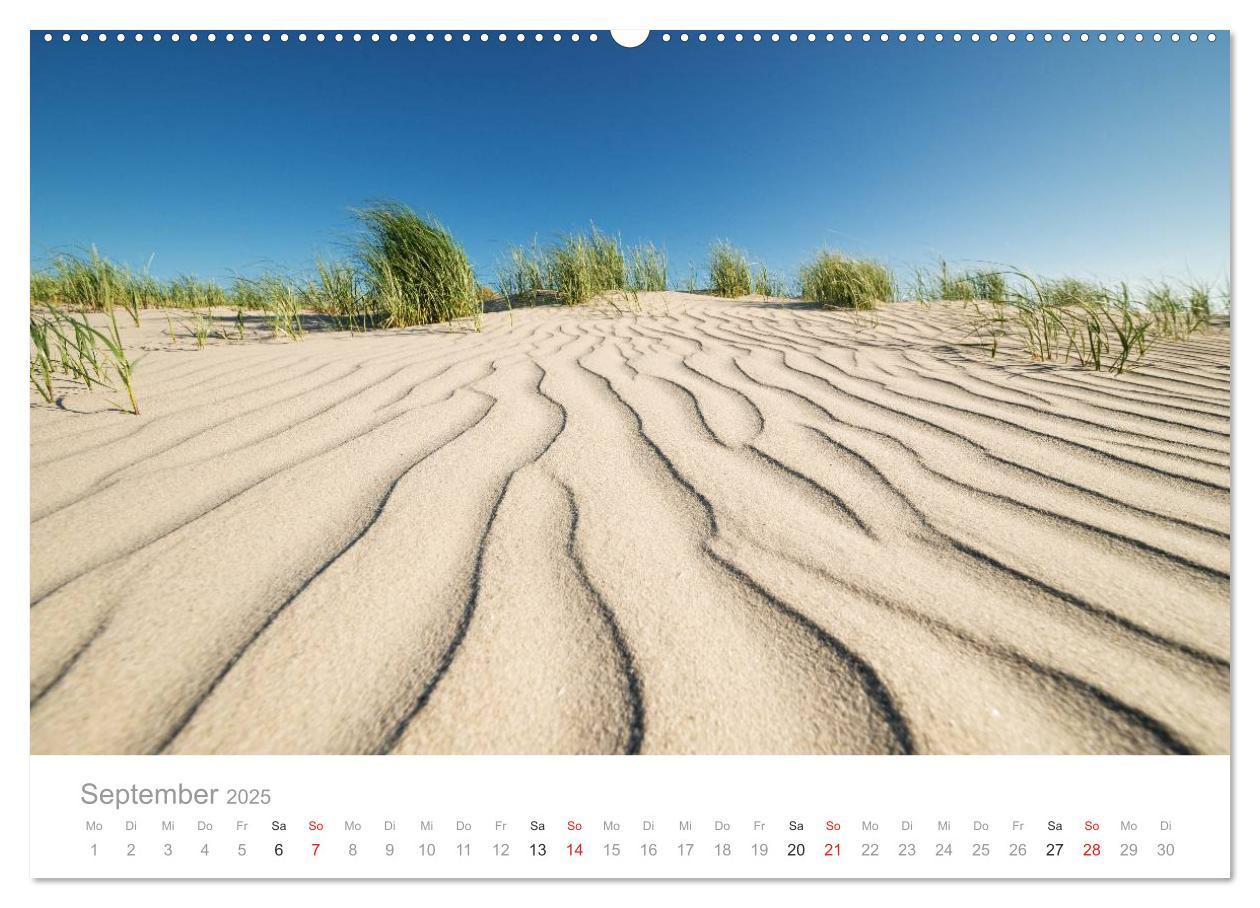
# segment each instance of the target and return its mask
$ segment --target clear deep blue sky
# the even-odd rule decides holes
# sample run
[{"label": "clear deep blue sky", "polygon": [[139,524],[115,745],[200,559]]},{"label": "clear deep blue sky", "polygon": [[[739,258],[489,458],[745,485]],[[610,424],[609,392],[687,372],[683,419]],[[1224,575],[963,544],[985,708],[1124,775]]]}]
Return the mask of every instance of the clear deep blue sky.
[{"label": "clear deep blue sky", "polygon": [[303,270],[317,253],[336,253],[354,231],[348,209],[375,198],[392,197],[438,217],[463,241],[481,277],[490,278],[504,247],[594,223],[630,242],[649,239],[667,248],[676,276],[716,238],[728,238],[786,275],[820,245],[877,256],[901,268],[936,258],[1000,261],[1047,274],[1075,272],[1110,278],[1157,276],[1226,279],[1229,265],[1229,37],[1190,42],[930,44],[669,42],[622,49],[603,33],[597,43],[389,43],[207,42],[45,43],[37,32],[31,54],[31,220],[33,261],[61,249],[95,243],[108,257],[142,267],[152,253],[154,274],[222,277],[271,265]]}]

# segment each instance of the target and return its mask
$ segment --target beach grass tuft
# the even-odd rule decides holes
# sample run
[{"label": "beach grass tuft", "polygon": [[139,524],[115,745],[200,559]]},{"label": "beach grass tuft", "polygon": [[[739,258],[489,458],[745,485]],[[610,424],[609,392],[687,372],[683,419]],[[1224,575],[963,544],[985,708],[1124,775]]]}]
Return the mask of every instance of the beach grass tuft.
[{"label": "beach grass tuft", "polygon": [[239,318],[242,309],[265,312],[274,337],[287,337],[296,341],[302,339],[305,333],[301,315],[303,306],[311,303],[308,287],[299,287],[295,281],[278,272],[267,272],[255,278],[236,277],[232,286],[232,298],[238,306],[238,335],[243,325],[243,319]]},{"label": "beach grass tuft", "polygon": [[678,286],[678,289],[688,293],[696,293],[700,289],[697,269],[694,262],[688,262],[688,269],[686,275]]},{"label": "beach grass tuft", "polygon": [[141,309],[158,307],[179,308],[203,308],[225,303],[226,293],[217,284],[185,275],[166,281],[158,281],[149,274],[149,266],[137,273],[104,257],[93,246],[83,252],[66,252],[54,256],[49,265],[32,273],[30,284],[30,301],[36,305],[51,304],[63,310],[108,312],[116,306],[123,308],[138,327]]},{"label": "beach grass tuft", "polygon": [[[32,352],[30,363],[30,381],[45,402],[53,403],[55,399],[54,374],[59,373],[72,381],[82,382],[89,391],[95,386],[113,389],[106,373],[111,369],[128,396],[128,406],[116,405],[135,415],[140,415],[132,380],[136,361],[130,358],[121,337],[115,309],[109,308],[107,326],[103,330],[92,325],[87,315],[65,310],[46,302],[42,307],[32,308],[30,315],[30,337]],[[104,361],[99,350],[103,347],[109,361]]]},{"label": "beach grass tuft", "polygon": [[624,249],[618,236],[606,234],[593,224],[585,231],[564,234],[553,245],[541,246],[536,239],[528,246],[511,246],[497,268],[497,282],[499,293],[510,306],[515,302],[535,303],[550,298],[570,306],[583,305],[605,294],[624,294],[632,297],[640,291],[665,290],[668,285],[668,260],[666,251],[649,242]]},{"label": "beach grass tuft", "polygon": [[752,290],[753,294],[764,297],[780,298],[787,296],[788,292],[786,283],[782,277],[769,271],[765,265],[758,265],[753,269],[752,278]]},{"label": "beach grass tuft", "polygon": [[373,323],[373,316],[360,277],[350,263],[333,261],[321,258],[316,260],[314,277],[306,281],[301,290],[298,301],[301,306],[331,318],[338,328],[349,331],[367,331]]},{"label": "beach grass tuft", "polygon": [[735,298],[749,295],[752,291],[752,274],[747,255],[740,249],[727,241],[717,241],[710,246],[708,263],[709,275],[709,289],[715,295],[727,298]]},{"label": "beach grass tuft", "polygon": [[358,247],[358,255],[372,301],[382,313],[382,324],[387,327],[404,327],[453,321],[471,317],[479,327],[482,307],[472,266],[464,249],[438,221],[419,215],[407,206],[394,202],[383,202],[359,210],[355,213],[366,232]]},{"label": "beach grass tuft", "polygon": [[937,301],[966,302],[1004,299],[1006,292],[1006,275],[1000,269],[953,270],[943,258],[934,271],[916,270],[914,277],[914,294],[921,301]]},{"label": "beach grass tuft", "polygon": [[863,310],[871,310],[896,298],[896,283],[891,270],[878,261],[850,258],[839,252],[822,250],[802,267],[800,274],[801,295],[804,300],[816,302],[828,307]]},{"label": "beach grass tuft", "polygon": [[559,244],[550,250],[546,261],[550,288],[557,293],[561,302],[571,306],[586,303],[598,295],[613,290],[627,290],[625,259],[618,239],[604,234],[593,224],[588,231],[565,235]]},{"label": "beach grass tuft", "polygon": [[514,302],[524,302],[532,304],[543,294],[550,289],[548,280],[549,272],[547,253],[539,246],[536,237],[529,247],[511,246],[497,268],[497,285],[499,293],[507,302],[509,306]]},{"label": "beach grass tuft", "polygon": [[187,324],[198,350],[204,349],[209,336],[212,322],[209,313],[194,311]]},{"label": "beach grass tuft", "polygon": [[660,249],[648,242],[631,247],[628,257],[628,267],[627,284],[630,290],[641,292],[665,291],[669,282],[668,257],[664,249]]},{"label": "beach grass tuft", "polygon": [[1015,339],[1033,361],[1075,363],[1091,370],[1123,373],[1140,361],[1157,341],[1184,340],[1208,326],[1216,296],[1210,285],[1196,283],[1177,288],[1163,281],[1152,285],[1143,293],[1135,293],[1127,283],[1110,286],[1098,281],[1074,277],[1043,279],[1016,269],[1003,273],[1003,293],[984,299],[974,297],[968,302],[973,334],[982,337],[991,355],[995,355],[1004,339]]}]

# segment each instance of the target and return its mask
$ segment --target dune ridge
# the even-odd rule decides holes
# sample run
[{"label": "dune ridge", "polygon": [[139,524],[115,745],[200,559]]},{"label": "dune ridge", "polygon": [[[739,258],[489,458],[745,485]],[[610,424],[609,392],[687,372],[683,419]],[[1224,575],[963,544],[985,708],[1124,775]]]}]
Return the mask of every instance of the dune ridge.
[{"label": "dune ridge", "polygon": [[136,373],[142,417],[112,411],[101,394],[76,393],[31,408],[31,735],[35,753],[1225,753],[1229,751],[1230,351],[1227,328],[1154,349],[1140,367],[1119,377],[970,347],[957,309],[897,303],[874,315],[671,292],[641,294],[634,306],[542,307],[487,314],[483,332],[447,326],[355,335],[313,331],[302,343],[252,342],[172,349],[161,313],[148,313],[127,340],[150,351]]}]

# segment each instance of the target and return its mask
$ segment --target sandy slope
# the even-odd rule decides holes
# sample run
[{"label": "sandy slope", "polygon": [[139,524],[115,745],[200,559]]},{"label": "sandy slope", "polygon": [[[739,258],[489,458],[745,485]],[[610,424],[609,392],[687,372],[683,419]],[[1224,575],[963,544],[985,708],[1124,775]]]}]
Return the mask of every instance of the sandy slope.
[{"label": "sandy slope", "polygon": [[110,411],[100,392],[32,406],[32,748],[37,752],[1227,752],[1229,747],[1229,344],[1224,330],[1155,352],[1141,369],[1120,378],[969,350],[953,312],[898,304],[871,324],[851,314],[660,293],[643,298],[641,314],[543,308],[489,316],[483,333],[443,327],[375,335],[313,334],[303,341],[171,346],[158,312],[130,337],[151,351],[136,373],[143,417]]}]

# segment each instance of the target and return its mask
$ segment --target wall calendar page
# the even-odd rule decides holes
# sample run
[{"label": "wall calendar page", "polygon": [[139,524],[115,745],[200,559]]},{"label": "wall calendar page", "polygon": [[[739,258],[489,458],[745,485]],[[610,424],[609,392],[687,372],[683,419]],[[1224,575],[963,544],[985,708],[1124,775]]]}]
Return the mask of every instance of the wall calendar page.
[{"label": "wall calendar page", "polygon": [[1010,903],[1233,899],[1249,863],[1233,758],[1235,603],[1235,407],[1247,398],[1235,335],[1233,253],[1247,222],[1234,141],[1245,141],[1245,43],[1230,11],[1150,9],[1140,21],[1095,10],[924,9],[887,15],[792,4],[741,20],[661,8],[458,11],[414,8],[262,11],[237,3],[178,14],[144,3],[30,11],[13,44],[20,80],[18,196],[31,200],[14,292],[28,294],[27,372],[13,502],[21,709],[19,753],[29,795],[24,882],[35,899],[95,905],[96,896],[202,904],[282,898],[446,900],[485,880],[528,898],[685,899],[742,880],[736,901],[788,898],[991,898]]}]

